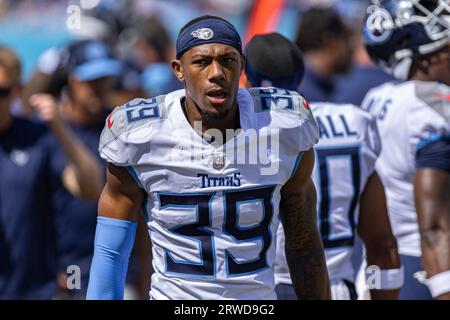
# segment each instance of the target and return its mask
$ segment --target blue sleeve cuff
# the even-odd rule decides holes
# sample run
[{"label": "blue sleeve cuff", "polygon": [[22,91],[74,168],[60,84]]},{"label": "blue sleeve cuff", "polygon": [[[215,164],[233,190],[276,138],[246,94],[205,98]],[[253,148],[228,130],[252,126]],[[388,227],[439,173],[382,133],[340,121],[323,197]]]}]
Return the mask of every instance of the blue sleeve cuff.
[{"label": "blue sleeve cuff", "polygon": [[430,142],[417,151],[416,156],[416,168],[431,168],[443,170],[450,173],[450,139],[444,139]]},{"label": "blue sleeve cuff", "polygon": [[136,233],[137,222],[128,221],[105,217],[98,217],[94,245],[94,254],[91,266],[89,282],[86,299],[91,300],[114,300],[123,299],[124,288],[130,254],[133,246]]},{"label": "blue sleeve cuff", "polygon": [[445,141],[449,142],[450,140],[450,136],[448,133],[447,135],[443,134],[436,133],[432,133],[425,139],[420,140],[416,147],[417,151],[419,151],[430,144],[432,144],[438,142],[445,142]]}]

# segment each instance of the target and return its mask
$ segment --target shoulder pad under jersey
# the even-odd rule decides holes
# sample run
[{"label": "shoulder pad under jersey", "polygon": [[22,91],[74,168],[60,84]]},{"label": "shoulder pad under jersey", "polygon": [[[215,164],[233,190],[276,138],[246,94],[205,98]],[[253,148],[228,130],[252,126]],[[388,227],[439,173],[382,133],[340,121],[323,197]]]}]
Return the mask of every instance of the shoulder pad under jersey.
[{"label": "shoulder pad under jersey", "polygon": [[147,123],[163,119],[167,117],[164,105],[165,96],[160,96],[150,99],[134,99],[127,103],[119,107],[115,108],[108,118],[107,118],[105,126],[101,135],[100,144],[100,148],[105,145],[114,140],[123,133],[129,132]]},{"label": "shoulder pad under jersey", "polygon": [[276,111],[297,116],[314,122],[314,118],[308,103],[301,95],[296,92],[278,88],[270,87],[266,88],[250,88],[249,91],[252,97],[254,104],[255,112]]},{"label": "shoulder pad under jersey", "polygon": [[434,82],[417,82],[415,86],[416,97],[422,101],[448,121],[450,121],[450,87],[446,85],[440,83]]}]

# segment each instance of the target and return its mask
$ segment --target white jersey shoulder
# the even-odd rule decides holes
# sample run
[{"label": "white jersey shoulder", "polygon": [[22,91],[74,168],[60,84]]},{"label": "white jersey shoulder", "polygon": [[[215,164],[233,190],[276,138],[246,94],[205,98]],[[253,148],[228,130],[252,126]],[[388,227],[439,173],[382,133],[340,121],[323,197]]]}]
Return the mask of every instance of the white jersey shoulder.
[{"label": "white jersey shoulder", "polygon": [[167,114],[165,106],[165,100],[166,96],[160,96],[150,99],[135,99],[119,107],[115,108],[106,121],[105,126],[101,134],[99,147],[99,151],[102,158],[119,166],[127,166],[133,164],[135,150],[132,145],[150,141],[153,132],[152,128],[159,122],[167,119]]},{"label": "white jersey shoulder", "polygon": [[425,107],[421,109],[418,105],[410,115],[410,131],[413,139],[417,139],[417,149],[420,149],[424,144],[437,138],[437,137],[448,136],[450,135],[450,87],[444,84],[433,82],[415,82],[415,95],[417,99],[423,103]]},{"label": "white jersey shoulder", "polygon": [[450,111],[448,107],[450,104],[450,86],[446,85],[442,83],[434,82],[414,82],[415,94],[417,98],[430,108],[435,111],[441,116],[448,121],[450,121]]},{"label": "white jersey shoulder", "polygon": [[[362,104],[362,108],[376,116],[380,122],[380,126],[390,126],[390,130],[403,130],[408,133],[412,147],[412,151],[416,151],[416,144],[422,140],[428,139],[430,135],[439,134],[449,134],[450,122],[450,87],[444,84],[436,82],[411,81],[395,84],[391,83],[372,89],[367,95]],[[388,123],[396,123],[392,127]],[[394,115],[389,117],[389,112]]]},{"label": "white jersey shoulder", "polygon": [[272,128],[289,131],[292,138],[299,142],[299,150],[304,151],[309,150],[312,146],[318,142],[318,127],[310,107],[306,99],[294,91],[271,87],[263,88],[251,88],[247,91],[250,93],[253,103],[255,119],[259,128],[267,126]]},{"label": "white jersey shoulder", "polygon": [[289,115],[296,116],[302,119],[306,119],[310,121],[314,121],[314,118],[308,104],[307,100],[297,92],[273,87],[256,87],[248,89],[248,90],[252,97],[254,104],[254,108],[255,112],[274,111],[283,112]]}]

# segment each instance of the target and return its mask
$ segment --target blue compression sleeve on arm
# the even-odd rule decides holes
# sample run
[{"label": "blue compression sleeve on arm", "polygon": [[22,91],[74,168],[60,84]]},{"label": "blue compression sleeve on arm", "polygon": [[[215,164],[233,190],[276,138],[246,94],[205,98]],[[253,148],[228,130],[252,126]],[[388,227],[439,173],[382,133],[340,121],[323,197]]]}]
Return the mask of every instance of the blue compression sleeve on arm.
[{"label": "blue compression sleeve on arm", "polygon": [[114,300],[123,299],[125,282],[130,254],[134,243],[136,233],[137,223],[135,222],[103,217],[98,217],[95,237],[94,254],[91,266],[89,281],[86,299],[91,300]]}]

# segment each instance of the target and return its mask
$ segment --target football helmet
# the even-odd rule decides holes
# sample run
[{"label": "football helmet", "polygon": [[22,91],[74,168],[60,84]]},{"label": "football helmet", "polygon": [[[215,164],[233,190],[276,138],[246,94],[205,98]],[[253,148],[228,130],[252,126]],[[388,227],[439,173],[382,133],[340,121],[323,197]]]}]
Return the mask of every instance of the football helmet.
[{"label": "football helmet", "polygon": [[450,40],[450,0],[372,0],[372,4],[367,9],[363,33],[366,49],[373,61],[380,67],[399,78],[406,79],[413,60],[444,48]]}]

